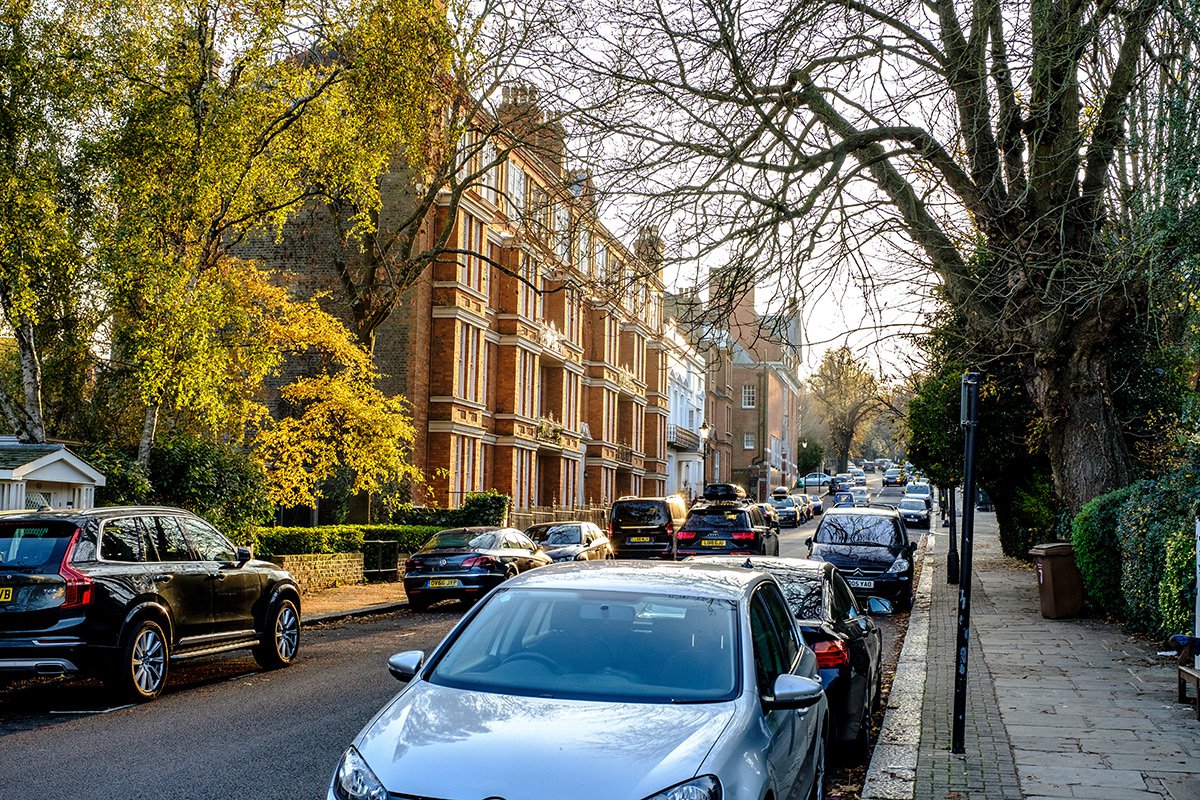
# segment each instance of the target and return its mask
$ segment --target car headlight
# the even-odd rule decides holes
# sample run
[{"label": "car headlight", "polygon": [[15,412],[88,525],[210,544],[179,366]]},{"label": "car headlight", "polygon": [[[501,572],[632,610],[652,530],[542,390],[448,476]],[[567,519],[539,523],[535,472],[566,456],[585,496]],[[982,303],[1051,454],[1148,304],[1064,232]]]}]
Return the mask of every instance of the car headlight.
[{"label": "car headlight", "polygon": [[887,571],[887,574],[898,574],[906,571],[909,567],[909,562],[904,558],[897,558],[895,561]]},{"label": "car headlight", "polygon": [[352,746],[345,753],[335,775],[333,787],[335,796],[342,800],[386,800],[387,792],[358,751]]},{"label": "car headlight", "polygon": [[711,775],[705,775],[676,785],[645,799],[646,800],[719,800],[722,796],[720,783],[716,777]]}]

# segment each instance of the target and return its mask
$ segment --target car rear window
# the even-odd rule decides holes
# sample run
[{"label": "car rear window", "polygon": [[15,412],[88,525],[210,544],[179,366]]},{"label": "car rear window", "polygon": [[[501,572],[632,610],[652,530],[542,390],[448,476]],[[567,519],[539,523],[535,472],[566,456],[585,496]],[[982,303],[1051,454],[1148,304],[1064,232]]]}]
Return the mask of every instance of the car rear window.
[{"label": "car rear window", "polygon": [[495,549],[496,541],[495,535],[490,532],[478,533],[466,532],[461,531],[445,531],[434,535],[421,550],[428,551],[443,549]]},{"label": "car rear window", "polygon": [[14,524],[0,524],[0,569],[26,572],[34,574],[52,574],[57,573],[70,540],[77,528],[70,523],[55,523],[37,524],[18,523]]},{"label": "car rear window", "polygon": [[627,526],[658,526],[668,524],[669,518],[665,503],[661,501],[647,500],[645,501],[616,501],[612,507],[611,516],[614,523]]},{"label": "car rear window", "polygon": [[789,497],[782,498],[772,497],[770,500],[771,505],[777,508],[789,508],[794,507],[795,501]]},{"label": "car rear window", "polygon": [[543,543],[551,545],[568,545],[582,543],[582,533],[580,525],[555,525],[546,527],[532,528],[526,532],[528,537],[537,543]]},{"label": "car rear window", "polygon": [[747,511],[742,510],[713,507],[700,509],[694,509],[689,515],[682,529],[687,530],[715,529],[722,530],[748,530],[751,526]]},{"label": "car rear window", "polygon": [[903,545],[892,517],[842,514],[826,514],[815,535],[815,541],[820,544],[875,546],[893,547]]}]

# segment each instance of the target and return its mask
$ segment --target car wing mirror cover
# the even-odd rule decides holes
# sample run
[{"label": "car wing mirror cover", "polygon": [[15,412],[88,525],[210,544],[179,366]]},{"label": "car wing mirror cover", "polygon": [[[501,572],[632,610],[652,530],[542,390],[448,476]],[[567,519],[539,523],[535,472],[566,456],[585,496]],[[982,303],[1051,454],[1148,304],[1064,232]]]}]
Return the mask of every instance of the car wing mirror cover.
[{"label": "car wing mirror cover", "polygon": [[406,683],[412,680],[423,666],[424,660],[424,652],[419,650],[401,652],[393,655],[388,660],[388,670],[396,679]]},{"label": "car wing mirror cover", "polygon": [[251,549],[246,547],[236,547],[235,564],[240,567],[252,560],[253,556]]},{"label": "car wing mirror cover", "polygon": [[888,600],[878,597],[872,596],[868,598],[868,610],[871,615],[890,615],[894,613],[894,607]]},{"label": "car wing mirror cover", "polygon": [[824,690],[820,681],[803,676],[785,673],[778,676],[773,687],[773,697],[763,702],[766,710],[785,709],[803,709],[808,708],[818,703],[824,695]]}]

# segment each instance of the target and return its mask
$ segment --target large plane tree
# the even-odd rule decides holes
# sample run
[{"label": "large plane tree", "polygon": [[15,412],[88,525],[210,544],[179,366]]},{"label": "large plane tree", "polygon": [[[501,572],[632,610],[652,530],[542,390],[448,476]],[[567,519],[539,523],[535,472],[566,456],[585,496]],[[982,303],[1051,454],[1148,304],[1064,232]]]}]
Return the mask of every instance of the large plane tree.
[{"label": "large plane tree", "polygon": [[1112,409],[1108,354],[1124,323],[1146,310],[1156,278],[1120,218],[1138,187],[1116,164],[1134,162],[1143,173],[1155,169],[1126,134],[1130,122],[1156,109],[1130,100],[1149,71],[1186,76],[1191,55],[1168,46],[1189,15],[1175,0],[782,0],[639,0],[611,8],[582,8],[566,21],[554,55],[571,63],[569,91],[586,101],[585,128],[604,133],[610,183],[638,201],[638,214],[666,221],[681,258],[720,264],[751,282],[774,279],[781,286],[829,286],[837,270],[874,283],[921,266],[931,272],[933,291],[967,322],[972,339],[989,343],[991,352],[1018,358],[1023,385],[1034,404],[1059,495],[1073,507],[1130,479],[1128,452]]}]

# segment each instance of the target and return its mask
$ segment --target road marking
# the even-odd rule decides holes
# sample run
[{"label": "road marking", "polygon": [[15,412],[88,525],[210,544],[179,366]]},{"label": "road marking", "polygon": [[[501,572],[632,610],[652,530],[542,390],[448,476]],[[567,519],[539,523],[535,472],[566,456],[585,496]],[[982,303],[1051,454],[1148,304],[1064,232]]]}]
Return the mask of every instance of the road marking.
[{"label": "road marking", "polygon": [[132,708],[135,704],[126,704],[119,706],[105,709],[89,710],[50,710],[49,714],[71,714],[78,715],[105,714],[124,709]]}]

